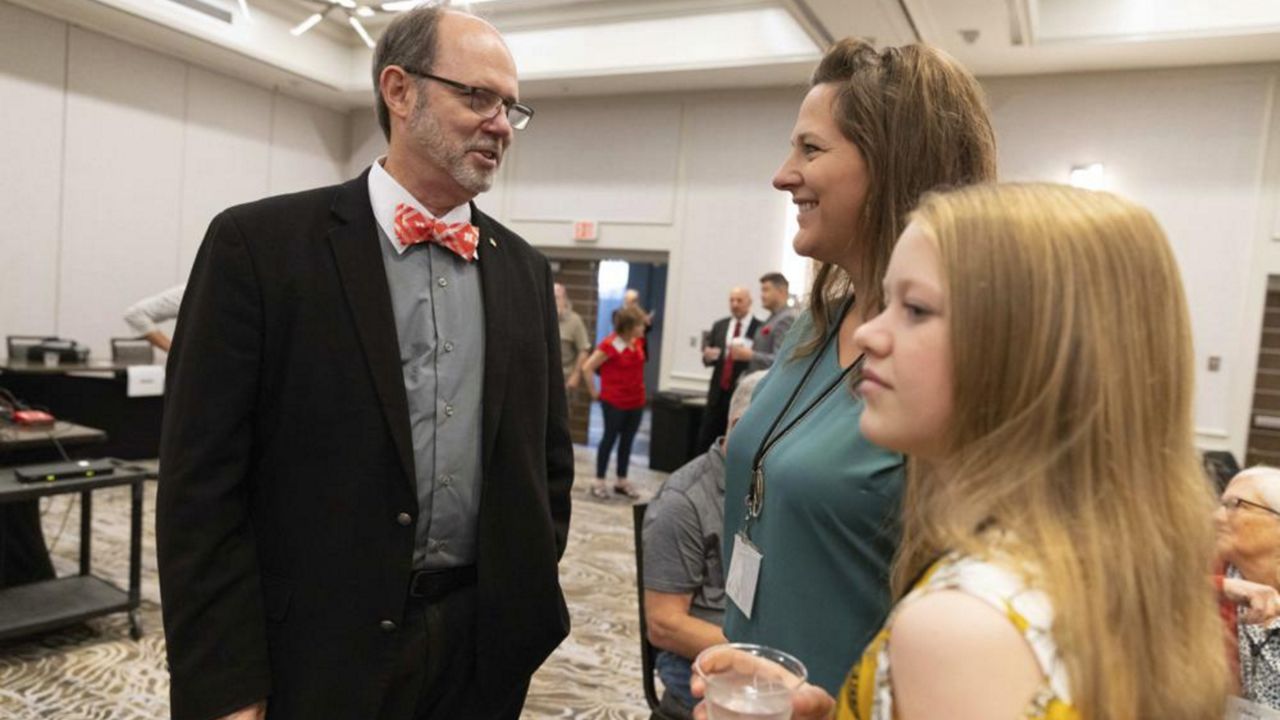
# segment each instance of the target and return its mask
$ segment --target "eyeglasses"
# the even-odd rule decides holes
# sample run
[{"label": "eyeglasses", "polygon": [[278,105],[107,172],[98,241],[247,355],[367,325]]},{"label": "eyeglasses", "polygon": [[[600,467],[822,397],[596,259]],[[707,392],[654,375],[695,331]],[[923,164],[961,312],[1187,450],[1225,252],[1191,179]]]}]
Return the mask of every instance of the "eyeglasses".
[{"label": "eyeglasses", "polygon": [[1245,500],[1238,497],[1225,497],[1220,502],[1221,506],[1229,511],[1234,511],[1243,506],[1259,510],[1280,517],[1280,512],[1265,505]]},{"label": "eyeglasses", "polygon": [[449,86],[469,97],[471,109],[483,118],[490,119],[496,117],[501,108],[505,108],[505,114],[513,129],[521,130],[527,127],[534,113],[533,109],[527,105],[506,99],[488,89],[468,85],[407,66],[400,66],[407,72],[413,75],[432,80]]}]

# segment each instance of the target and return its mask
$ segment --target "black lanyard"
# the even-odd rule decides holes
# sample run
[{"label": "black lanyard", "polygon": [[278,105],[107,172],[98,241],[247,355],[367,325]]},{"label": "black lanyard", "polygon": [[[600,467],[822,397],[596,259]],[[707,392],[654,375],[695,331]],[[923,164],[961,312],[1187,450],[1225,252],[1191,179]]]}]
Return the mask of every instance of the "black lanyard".
[{"label": "black lanyard", "polygon": [[865,354],[861,354],[849,367],[843,369],[836,378],[787,424],[779,430],[779,425],[792,409],[811,376],[833,341],[838,336],[840,325],[855,299],[851,297],[844,302],[836,324],[814,356],[798,384],[793,390],[782,410],[774,419],[757,450],[752,461],[752,478],[745,501],[747,512],[742,531],[749,537],[750,524],[762,514],[765,486],[763,464],[767,456],[777,444],[827,398],[852,373],[860,370],[865,360]]}]

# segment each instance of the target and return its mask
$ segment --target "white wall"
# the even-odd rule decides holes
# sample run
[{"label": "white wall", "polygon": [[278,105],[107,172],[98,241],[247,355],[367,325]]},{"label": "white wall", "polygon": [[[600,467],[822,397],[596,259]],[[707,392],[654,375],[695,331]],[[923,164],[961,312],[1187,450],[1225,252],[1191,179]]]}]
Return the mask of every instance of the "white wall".
[{"label": "white wall", "polygon": [[[0,154],[7,166],[0,178],[0,334],[56,332],[89,342],[104,356],[108,337],[128,332],[118,316],[129,302],[184,279],[208,221],[220,208],[261,196],[339,181],[361,170],[386,147],[369,110],[338,114],[0,2]],[[993,79],[984,82],[991,97],[1005,179],[1064,181],[1072,165],[1103,161],[1114,189],[1151,207],[1169,235],[1184,271],[1193,319],[1198,367],[1197,419],[1201,444],[1244,453],[1267,275],[1280,272],[1280,233],[1280,115],[1273,110],[1280,65]],[[699,332],[727,312],[726,291],[734,284],[747,284],[782,263],[788,198],[770,187],[770,178],[783,156],[802,90],[794,89],[539,100],[531,129],[519,134],[494,189],[477,200],[481,207],[548,252],[571,247],[572,220],[599,220],[598,251],[665,253],[669,261],[666,349],[661,366],[661,387],[704,387],[706,375],[694,346]],[[1221,370],[1208,372],[1208,357],[1221,357]]]},{"label": "white wall", "polygon": [[199,69],[193,65],[0,2],[0,156],[6,159],[0,179],[0,215],[6,219],[0,234],[0,334],[58,334],[90,344],[95,357],[109,356],[108,337],[129,335],[120,313],[133,301],[184,281],[208,222],[220,209],[274,192],[297,190],[342,180],[350,156],[347,116]]},{"label": "white wall", "polygon": [[[1113,189],[1150,207],[1165,227],[1183,270],[1192,316],[1198,371],[1196,418],[1200,444],[1244,454],[1267,274],[1280,271],[1280,195],[1280,119],[1273,110],[1280,67],[1272,65],[986,79],[998,136],[1002,179],[1066,182],[1071,166],[1104,162]],[[783,153],[801,91],[793,89],[741,93],[670,95],[538,101],[536,122],[517,140],[507,164],[502,196],[481,198],[490,211],[534,243],[550,251],[571,246],[571,219],[601,220],[598,250],[669,252],[668,337],[661,373],[663,387],[701,387],[707,377],[689,340],[726,310],[725,295],[732,284],[754,285],[754,278],[780,264],[785,200],[768,182]],[[1210,356],[1222,359],[1218,372],[1207,370]],[[626,214],[617,205],[632,198]]]},{"label": "white wall", "polygon": [[[1110,189],[1150,207],[1166,231],[1182,269],[1194,333],[1197,368],[1196,419],[1200,445],[1228,449],[1243,457],[1257,359],[1266,274],[1280,272],[1273,242],[1278,163],[1264,167],[1268,147],[1280,143],[1273,112],[1275,88],[1280,71],[1275,65],[988,80],[984,83],[990,95],[998,134],[1002,179],[1066,181],[1072,165],[1104,162]],[[1222,358],[1219,371],[1209,371],[1210,356]]]},{"label": "white wall", "polygon": [[[771,177],[784,156],[802,89],[537,101],[535,122],[517,137],[495,190],[479,199],[479,204],[534,244],[551,253],[565,248],[666,254],[669,262],[664,351],[660,368],[661,388],[705,389],[709,371],[702,366],[697,342],[702,331],[728,313],[727,294],[734,284],[756,289],[758,276],[781,267],[784,244],[784,217],[792,210],[787,197],[771,188]],[[572,221],[593,219],[599,223],[599,241],[585,245],[572,242]]]},{"label": "white wall", "polygon": [[0,334],[29,334],[46,332],[56,324],[61,227],[63,143],[67,28],[64,24],[0,4],[0,107],[0,158],[4,158],[4,169],[0,176],[0,269]]}]

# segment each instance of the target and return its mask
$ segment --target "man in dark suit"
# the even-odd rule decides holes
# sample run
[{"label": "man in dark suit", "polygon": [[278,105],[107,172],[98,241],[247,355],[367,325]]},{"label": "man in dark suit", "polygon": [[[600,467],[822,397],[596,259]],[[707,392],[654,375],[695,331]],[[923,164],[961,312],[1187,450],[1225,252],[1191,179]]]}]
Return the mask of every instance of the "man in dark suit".
[{"label": "man in dark suit", "polygon": [[762,305],[770,314],[760,327],[751,346],[741,345],[731,348],[730,353],[734,361],[748,361],[748,372],[754,372],[771,368],[790,328],[798,315],[797,309],[789,307],[789,284],[785,276],[778,272],[770,272],[760,278],[760,290]]},{"label": "man in dark suit", "polygon": [[517,719],[532,674],[568,632],[568,617],[556,572],[567,538],[573,470],[550,267],[545,258],[470,202],[489,187],[506,148],[533,112],[518,101],[515,63],[496,30],[478,18],[432,6],[402,14],[388,27],[373,56],[378,115],[389,142],[387,155],[347,184],[258,201],[224,211],[213,220],[192,270],[169,362],[157,538],[174,718],[368,719]]},{"label": "man in dark suit", "polygon": [[731,348],[751,344],[760,325],[759,321],[750,314],[752,300],[748,291],[740,286],[731,290],[729,297],[730,316],[718,320],[707,335],[703,348],[703,364],[714,368],[708,386],[707,403],[700,430],[698,444],[699,452],[708,449],[715,440],[724,434],[727,425],[729,404],[738,379],[747,370],[749,363],[745,361],[734,361],[731,356]]}]

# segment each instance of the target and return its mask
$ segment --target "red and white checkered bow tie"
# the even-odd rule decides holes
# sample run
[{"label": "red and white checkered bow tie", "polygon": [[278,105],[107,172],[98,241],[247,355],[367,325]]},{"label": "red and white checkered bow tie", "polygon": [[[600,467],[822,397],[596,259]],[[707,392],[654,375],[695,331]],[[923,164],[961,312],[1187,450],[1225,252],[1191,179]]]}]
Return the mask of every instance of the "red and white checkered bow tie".
[{"label": "red and white checkered bow tie", "polygon": [[397,238],[402,246],[410,246],[424,242],[434,242],[452,251],[466,261],[473,261],[477,257],[478,229],[469,223],[445,223],[437,219],[427,217],[413,207],[402,203],[397,205],[395,217],[395,230]]}]

